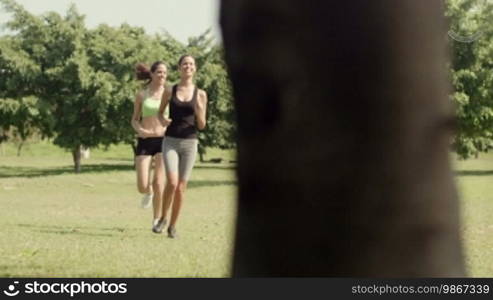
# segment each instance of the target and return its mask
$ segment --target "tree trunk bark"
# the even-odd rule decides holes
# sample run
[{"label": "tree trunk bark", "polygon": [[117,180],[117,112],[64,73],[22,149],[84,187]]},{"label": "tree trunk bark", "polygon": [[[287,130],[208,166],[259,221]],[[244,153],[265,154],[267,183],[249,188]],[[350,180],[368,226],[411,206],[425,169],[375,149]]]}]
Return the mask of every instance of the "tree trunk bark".
[{"label": "tree trunk bark", "polygon": [[131,145],[133,153],[133,168],[136,169],[136,161],[137,151],[137,147],[136,143],[132,143],[129,145]]},{"label": "tree trunk bark", "polygon": [[238,124],[238,160],[239,196],[233,276],[435,277],[464,276],[463,256],[460,241],[458,203],[448,156],[453,110],[448,100],[448,85],[446,81],[446,36],[442,9],[439,1],[402,0],[317,2],[316,8],[310,1],[286,0],[238,0],[221,2],[221,23],[226,59],[233,85]]},{"label": "tree trunk bark", "polygon": [[206,153],[205,147],[204,147],[199,144],[198,147],[198,151],[199,159],[201,163],[205,162],[204,157],[204,156]]},{"label": "tree trunk bark", "polygon": [[80,173],[81,169],[81,146],[79,145],[77,146],[76,146],[72,153],[73,156],[74,166],[75,173]]},{"label": "tree trunk bark", "polygon": [[21,155],[22,148],[24,144],[24,141],[20,141],[20,142],[17,148],[17,156],[20,157]]}]

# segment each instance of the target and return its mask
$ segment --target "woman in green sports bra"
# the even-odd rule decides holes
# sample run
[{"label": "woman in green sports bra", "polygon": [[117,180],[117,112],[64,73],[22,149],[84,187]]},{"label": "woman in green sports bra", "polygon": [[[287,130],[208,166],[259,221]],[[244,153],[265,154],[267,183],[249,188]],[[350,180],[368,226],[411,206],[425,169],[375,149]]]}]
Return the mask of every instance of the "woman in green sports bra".
[{"label": "woman in green sports bra", "polygon": [[[137,186],[140,193],[144,194],[141,204],[143,208],[149,207],[152,199],[153,207],[153,214],[152,231],[156,233],[161,233],[164,227],[162,215],[162,195],[164,187],[164,164],[162,154],[161,146],[166,127],[164,127],[158,119],[158,112],[162,95],[164,93],[167,74],[167,69],[165,64],[160,61],[156,61],[149,70],[143,63],[136,66],[136,76],[137,80],[147,80],[144,85],[143,89],[136,94],[134,105],[134,109],[131,124],[138,136],[138,141],[135,162],[137,174]],[[154,173],[151,185],[150,180],[151,163],[154,162]]]}]

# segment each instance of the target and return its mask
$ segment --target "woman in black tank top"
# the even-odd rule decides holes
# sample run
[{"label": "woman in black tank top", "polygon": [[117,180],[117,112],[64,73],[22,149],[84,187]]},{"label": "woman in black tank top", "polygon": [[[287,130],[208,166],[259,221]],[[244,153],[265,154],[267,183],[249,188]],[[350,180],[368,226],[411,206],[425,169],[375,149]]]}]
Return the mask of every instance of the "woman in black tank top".
[{"label": "woman in black tank top", "polygon": [[[166,217],[170,208],[172,208],[170,220],[168,228],[168,237],[172,238],[176,238],[176,224],[184,199],[184,195],[194,162],[196,157],[198,144],[197,131],[205,128],[206,120],[207,94],[202,90],[197,88],[193,83],[193,79],[196,69],[195,61],[193,57],[189,55],[184,55],[179,59],[178,64],[180,75],[180,82],[170,90],[166,90],[163,94],[159,111],[158,116],[163,126],[167,126],[165,137],[163,140],[163,156],[165,164],[166,174],[166,183],[163,195],[163,209],[162,214],[163,218],[162,222],[166,224]],[[163,113],[168,105],[170,106],[170,121],[164,118]]]},{"label": "woman in black tank top", "polygon": [[190,139],[197,139],[197,130],[195,116],[195,104],[197,100],[197,95],[198,91],[197,87],[194,87],[192,97],[190,101],[184,101],[180,100],[177,96],[177,91],[178,85],[173,85],[172,92],[170,102],[169,101],[170,116],[173,120],[166,132],[166,136],[177,138]]}]

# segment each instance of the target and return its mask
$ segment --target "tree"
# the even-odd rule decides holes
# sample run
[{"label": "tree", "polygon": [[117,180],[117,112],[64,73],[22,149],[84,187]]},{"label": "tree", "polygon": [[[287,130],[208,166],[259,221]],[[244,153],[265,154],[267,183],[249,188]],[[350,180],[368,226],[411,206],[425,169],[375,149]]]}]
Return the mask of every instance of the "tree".
[{"label": "tree", "polygon": [[464,276],[464,270],[459,231],[458,202],[448,159],[453,111],[449,100],[446,80],[443,12],[438,1],[390,0],[378,1],[318,2],[316,9],[311,2],[292,0],[247,0],[225,1],[221,2],[221,23],[227,63],[232,81],[238,124],[238,161],[239,195],[234,256],[233,276],[437,277]]},{"label": "tree", "polygon": [[43,139],[43,132],[47,132],[50,130],[42,129],[51,126],[47,123],[50,119],[47,117],[49,113],[40,105],[38,99],[34,97],[26,97],[19,100],[7,99],[0,99],[0,126],[4,135],[4,139],[0,143],[7,140],[9,136],[17,143],[17,155],[20,156],[22,148],[27,139],[31,137],[34,133],[40,134]]},{"label": "tree", "polygon": [[188,53],[194,56],[198,67],[198,71],[196,79],[197,85],[206,91],[209,99],[208,104],[207,120],[208,124],[204,131],[199,132],[199,148],[198,150],[200,161],[204,161],[204,157],[207,147],[216,147],[222,149],[233,149],[236,145],[236,133],[233,102],[231,85],[224,60],[224,52],[222,46],[214,44],[214,40],[210,35],[210,30],[206,30],[202,35],[194,38],[190,38],[184,53]]},{"label": "tree", "polygon": [[452,98],[457,107],[458,129],[454,142],[454,148],[460,158],[468,158],[472,156],[476,156],[481,152],[486,152],[493,148],[493,76],[491,71],[493,67],[493,17],[493,2],[480,0],[447,0],[446,13],[449,20],[451,29],[449,42],[452,50],[451,77],[454,90]]},{"label": "tree", "polygon": [[6,25],[17,34],[4,39],[12,42],[12,45],[2,44],[2,55],[0,68],[10,75],[4,86],[9,97],[17,97],[34,95],[49,107],[52,113],[51,131],[55,137],[54,143],[72,152],[76,172],[80,172],[80,148],[87,147],[107,146],[122,141],[130,141],[134,135],[129,123],[133,99],[138,86],[133,77],[134,64],[151,58],[157,59],[165,52],[159,43],[152,41],[145,33],[143,29],[131,27],[125,24],[116,29],[103,25],[94,30],[86,29],[83,16],[79,14],[74,6],[70,7],[65,18],[52,12],[39,17],[32,15],[12,0],[0,0],[4,7],[13,14],[13,20]]},{"label": "tree", "polygon": [[80,172],[80,148],[86,147],[108,146],[115,143],[124,142],[134,146],[135,134],[128,122],[132,113],[134,96],[140,86],[134,79],[134,67],[136,63],[143,62],[151,63],[158,60],[164,60],[170,68],[169,82],[178,81],[178,73],[174,72],[177,58],[185,53],[192,53],[196,58],[201,71],[197,77],[197,84],[209,93],[209,117],[207,130],[199,134],[201,159],[207,147],[230,148],[234,146],[234,132],[231,91],[220,48],[214,45],[208,31],[198,37],[190,38],[188,45],[180,43],[166,32],[152,36],[147,35],[144,29],[123,24],[118,29],[102,24],[92,31],[85,28],[84,17],[77,12],[75,6],[71,6],[64,17],[52,12],[39,16],[32,15],[13,0],[0,0],[5,9],[12,14],[13,20],[6,24],[14,35],[0,37],[0,70],[7,80],[0,82],[0,97],[16,99],[35,95],[41,107],[51,112],[42,129],[43,135],[54,136],[54,143],[72,152],[76,172]]},{"label": "tree", "polygon": [[224,60],[223,46],[215,44],[215,40],[211,35],[210,29],[196,37],[191,37],[186,45],[178,41],[166,32],[162,35],[158,36],[159,41],[169,55],[168,66],[170,70],[168,80],[172,84],[179,82],[179,75],[177,71],[177,59],[185,54],[190,54],[196,59],[196,63],[198,67],[196,79],[197,85],[206,91],[209,99],[207,117],[207,125],[205,130],[199,132],[199,158],[203,163],[206,152],[206,148],[213,147],[224,149],[233,149],[236,145],[236,137],[233,101],[231,87]]},{"label": "tree", "polygon": [[235,142],[236,134],[233,103],[231,86],[224,62],[223,57],[223,52],[221,46],[214,46],[207,52],[202,52],[204,56],[197,56],[201,60],[200,69],[196,79],[198,86],[202,87],[207,93],[209,101],[208,104],[208,125],[205,130],[199,133],[199,152],[200,160],[204,161],[203,157],[206,153],[206,147],[216,147],[222,149],[232,149],[236,146]]},{"label": "tree", "polygon": [[113,110],[110,113],[114,126],[108,128],[108,132],[116,141],[126,143],[134,146],[135,140],[135,133],[129,124],[130,117],[132,114],[134,97],[137,91],[141,86],[134,79],[134,68],[137,63],[151,63],[158,60],[165,61],[169,60],[169,55],[167,50],[160,44],[159,40],[146,35],[144,29],[133,27],[125,24],[117,29],[104,25],[99,26],[95,31],[91,33],[93,37],[87,51],[90,58],[90,64],[94,69],[101,70],[109,74],[113,74],[118,81],[113,83],[116,87],[117,93],[111,96],[112,101],[119,100],[117,105],[113,106]]}]

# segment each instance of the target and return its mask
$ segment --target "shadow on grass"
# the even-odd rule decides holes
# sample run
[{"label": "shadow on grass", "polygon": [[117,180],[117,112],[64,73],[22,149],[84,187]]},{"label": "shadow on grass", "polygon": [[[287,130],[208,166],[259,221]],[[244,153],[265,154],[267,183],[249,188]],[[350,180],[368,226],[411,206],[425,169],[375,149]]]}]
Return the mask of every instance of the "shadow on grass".
[{"label": "shadow on grass", "polygon": [[216,165],[202,164],[198,164],[194,166],[194,169],[208,169],[225,170],[232,170],[236,169],[236,166],[234,165]]},{"label": "shadow on grass", "polygon": [[[51,234],[64,235],[78,235],[96,237],[114,237],[121,234],[126,233],[133,231],[140,231],[144,229],[139,228],[134,228],[112,227],[109,228],[105,227],[98,227],[76,226],[69,226],[47,225],[20,224],[16,225],[20,227],[26,228],[35,232]],[[104,233],[97,233],[97,231],[101,231]],[[94,232],[87,232],[92,231]]]},{"label": "shadow on grass", "polygon": [[493,170],[456,170],[458,171],[454,171],[454,175],[459,176],[489,176],[493,175]]},{"label": "shadow on grass", "polygon": [[96,237],[113,237],[116,236],[112,234],[96,233],[84,232],[79,230],[73,229],[75,230],[46,230],[37,229],[33,230],[36,231],[40,233],[44,233],[62,235],[78,235]]},{"label": "shadow on grass", "polygon": [[[63,166],[65,167],[49,168],[21,167],[0,167],[0,178],[30,178],[71,174],[75,174],[73,167],[69,166]],[[133,165],[117,164],[89,164],[87,165],[82,165],[80,174],[102,173],[109,172],[132,171],[134,170]],[[233,180],[199,180],[201,181],[191,180],[188,184],[188,188],[194,188],[209,187],[222,186],[237,185],[237,181]],[[231,170],[235,168],[234,166],[208,166],[200,165],[194,167],[198,169],[204,169]]]},{"label": "shadow on grass", "polygon": [[217,181],[209,180],[202,180],[198,181],[190,180],[192,181],[188,182],[187,188],[192,188],[190,189],[197,188],[206,187],[225,186],[237,185],[237,181],[231,180],[221,180]]},{"label": "shadow on grass", "polygon": [[119,161],[132,162],[133,165],[134,159],[133,157],[129,158],[120,158],[110,157],[106,157],[102,159],[106,160],[115,161]]},{"label": "shadow on grass", "polygon": [[[24,167],[8,167],[2,166],[0,169],[0,178],[8,178],[17,177],[28,178],[49,176],[53,176],[65,174],[75,174],[73,166],[58,167],[54,168],[46,168]],[[82,165],[80,174],[97,173],[109,172],[116,171],[130,171],[134,170],[133,165],[115,164],[90,164],[86,165]]]}]

